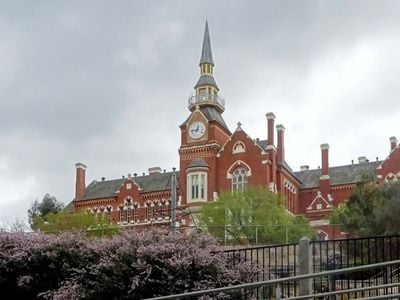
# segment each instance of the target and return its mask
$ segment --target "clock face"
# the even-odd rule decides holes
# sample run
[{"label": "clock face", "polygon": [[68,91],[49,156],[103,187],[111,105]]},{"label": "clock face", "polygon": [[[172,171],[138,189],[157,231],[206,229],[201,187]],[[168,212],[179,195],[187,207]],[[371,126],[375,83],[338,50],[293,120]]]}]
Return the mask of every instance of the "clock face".
[{"label": "clock face", "polygon": [[199,121],[196,121],[191,124],[189,128],[189,133],[190,137],[194,139],[198,139],[202,137],[205,133],[206,132],[206,128],[205,124]]}]

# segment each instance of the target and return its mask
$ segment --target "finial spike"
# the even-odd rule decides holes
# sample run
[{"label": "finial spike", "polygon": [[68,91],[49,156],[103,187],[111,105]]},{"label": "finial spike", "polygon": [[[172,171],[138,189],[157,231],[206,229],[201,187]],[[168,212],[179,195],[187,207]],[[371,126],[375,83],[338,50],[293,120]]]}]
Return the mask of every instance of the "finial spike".
[{"label": "finial spike", "polygon": [[202,48],[202,52],[200,61],[200,65],[205,63],[214,65],[214,63],[212,55],[211,45],[208,26],[208,21],[206,21]]}]

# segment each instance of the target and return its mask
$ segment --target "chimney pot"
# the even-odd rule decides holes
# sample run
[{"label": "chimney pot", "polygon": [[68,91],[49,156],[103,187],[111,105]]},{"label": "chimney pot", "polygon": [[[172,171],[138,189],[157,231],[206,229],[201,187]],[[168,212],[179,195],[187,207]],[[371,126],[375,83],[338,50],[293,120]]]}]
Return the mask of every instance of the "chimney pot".
[{"label": "chimney pot", "polygon": [[102,176],[101,181],[105,181],[105,179],[107,178],[103,177]]},{"label": "chimney pot", "polygon": [[280,124],[276,125],[277,132],[278,131],[284,131],[285,129],[285,127],[281,124]]},{"label": "chimney pot", "polygon": [[365,163],[369,161],[368,160],[365,156],[360,156],[359,158],[358,156],[358,161],[361,165],[361,163]]},{"label": "chimney pot", "polygon": [[134,177],[137,177],[137,173],[134,173]]},{"label": "chimney pot", "polygon": [[268,120],[271,119],[273,119],[273,121],[276,117],[273,112],[269,112],[265,114],[267,115],[266,116]]},{"label": "chimney pot", "polygon": [[308,171],[309,170],[309,166],[307,165],[303,165],[301,166],[300,167],[300,171]]},{"label": "chimney pot", "polygon": [[155,174],[161,174],[162,169],[159,167],[152,167],[148,169],[148,171],[150,175]]},{"label": "chimney pot", "polygon": [[393,137],[390,137],[391,149],[391,151],[395,149],[397,147],[398,143],[397,138],[395,136],[391,136]]}]

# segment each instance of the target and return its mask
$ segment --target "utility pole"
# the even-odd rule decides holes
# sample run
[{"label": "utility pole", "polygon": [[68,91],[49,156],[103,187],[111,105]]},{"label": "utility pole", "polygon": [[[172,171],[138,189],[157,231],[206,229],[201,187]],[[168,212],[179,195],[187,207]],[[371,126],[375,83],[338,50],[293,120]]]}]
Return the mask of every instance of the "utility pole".
[{"label": "utility pole", "polygon": [[173,168],[173,173],[171,179],[171,223],[171,231],[174,232],[175,232],[176,228],[176,217],[177,197],[177,189],[176,168]]}]

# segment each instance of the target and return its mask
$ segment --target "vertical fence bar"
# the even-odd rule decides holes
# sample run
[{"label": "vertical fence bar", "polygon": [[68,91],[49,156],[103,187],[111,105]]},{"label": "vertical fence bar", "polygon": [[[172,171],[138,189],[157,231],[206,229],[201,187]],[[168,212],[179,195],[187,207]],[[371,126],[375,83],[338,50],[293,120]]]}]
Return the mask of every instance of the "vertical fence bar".
[{"label": "vertical fence bar", "polygon": [[[312,273],[312,249],[310,245],[310,239],[306,237],[305,237],[300,240],[299,245],[299,253],[298,257],[299,265],[299,275],[307,274]],[[304,279],[299,281],[299,294],[302,295],[308,295],[312,294],[312,284],[313,280],[311,279]]]}]

